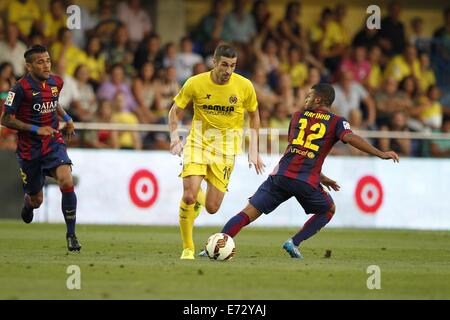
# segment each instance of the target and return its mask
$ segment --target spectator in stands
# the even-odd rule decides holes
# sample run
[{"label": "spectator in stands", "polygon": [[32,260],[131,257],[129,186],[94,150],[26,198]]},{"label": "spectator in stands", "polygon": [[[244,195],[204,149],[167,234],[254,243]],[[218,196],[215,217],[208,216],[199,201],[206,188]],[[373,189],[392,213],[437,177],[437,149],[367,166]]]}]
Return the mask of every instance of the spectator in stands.
[{"label": "spectator in stands", "polygon": [[[273,112],[269,122],[269,127],[273,129],[278,129],[285,130],[289,128],[290,121],[291,121],[288,107],[284,101],[280,101],[275,104]],[[285,135],[279,135],[279,153],[283,153],[285,151],[288,144],[288,137]],[[271,150],[274,151],[276,150]]]},{"label": "spectator in stands", "polygon": [[367,79],[370,73],[371,67],[370,63],[367,60],[367,51],[366,47],[362,46],[356,46],[352,48],[352,49],[349,57],[342,60],[340,67],[340,71],[347,71],[351,72],[353,76],[353,80],[361,84],[367,83]]},{"label": "spectator in stands", "polygon": [[131,0],[127,2],[120,2],[117,8],[118,17],[123,24],[125,24],[127,30],[129,35],[131,48],[134,50],[137,46],[144,38],[145,36],[149,35],[152,30],[152,24],[150,16],[144,8],[143,9],[140,0]]},{"label": "spectator in stands", "polygon": [[430,46],[430,37],[426,37],[424,34],[424,22],[422,18],[417,16],[415,17],[410,20],[411,33],[409,36],[408,41],[410,45],[414,45],[417,49],[419,53],[425,52],[429,52]]},{"label": "spectator in stands", "polygon": [[[119,149],[118,133],[110,130],[98,130],[96,131],[91,131],[86,135],[87,145],[94,148],[104,148]],[[107,100],[101,100],[97,109],[96,114],[94,121],[98,123],[111,123],[112,115],[113,111],[112,109],[111,102]]]},{"label": "spectator in stands", "polygon": [[332,23],[334,18],[332,10],[326,7],[322,10],[319,22],[312,26],[310,30],[310,39],[312,43],[315,54],[318,58],[323,60],[326,67],[333,75],[337,70],[342,56],[346,49],[346,45],[342,37],[332,29]]},{"label": "spectator in stands", "polygon": [[310,67],[308,73],[308,77],[304,85],[299,88],[296,95],[298,97],[298,101],[299,107],[303,108],[305,104],[305,100],[307,95],[310,88],[316,84],[320,83],[321,79],[321,75],[319,69],[315,67]]},{"label": "spectator in stands", "polygon": [[370,73],[366,79],[367,81],[363,83],[368,91],[372,93],[376,90],[380,88],[382,81],[382,73],[380,64],[382,52],[379,46],[373,45],[369,50],[368,61],[370,65]]},{"label": "spectator in stands", "polygon": [[156,110],[157,112],[163,114],[167,117],[169,109],[170,109],[173,103],[173,99],[176,95],[180,89],[180,86],[176,78],[176,72],[175,67],[171,66],[165,68],[162,74],[161,86],[160,90],[161,94],[161,102],[159,106],[161,108]]},{"label": "spectator in stands", "polygon": [[144,117],[142,122],[147,123],[152,123],[167,115],[168,114],[154,111],[161,110],[160,103],[161,105],[161,85],[159,79],[156,79],[154,67],[152,63],[146,62],[142,67],[137,76],[133,81],[132,90],[140,109],[141,109]]},{"label": "spectator in stands", "polygon": [[110,79],[102,83],[99,88],[97,92],[97,98],[100,99],[112,100],[119,91],[124,95],[125,103],[125,107],[127,111],[131,111],[138,112],[137,107],[137,103],[132,93],[129,85],[125,81],[125,74],[124,67],[120,64],[116,64],[111,66],[109,74],[110,74]]},{"label": "spectator in stands", "polygon": [[[311,54],[311,49],[306,34],[306,30],[299,21],[301,12],[301,3],[298,1],[292,1],[287,4],[284,17],[277,24],[276,30],[272,32],[272,37],[278,41],[279,47],[279,55],[281,60],[285,62],[288,60],[288,51],[290,47],[295,46],[299,48],[306,63],[310,64],[320,69],[322,73],[325,72],[325,67],[321,61]],[[285,54],[285,56],[281,55]]]},{"label": "spectator in stands", "polygon": [[292,85],[291,78],[289,74],[282,72],[279,75],[277,88],[276,93],[280,98],[281,101],[283,101],[287,108],[289,114],[295,113],[299,108],[300,103],[295,95]]},{"label": "spectator in stands", "polygon": [[6,26],[6,39],[1,41],[0,42],[0,62],[8,62],[12,64],[14,72],[14,75],[18,78],[25,74],[25,66],[23,57],[26,50],[26,45],[18,39],[19,35],[19,31],[17,27],[14,23],[8,23]]},{"label": "spectator in stands", "polygon": [[253,2],[251,13],[255,22],[257,35],[264,40],[269,37],[276,38],[276,33],[273,29],[270,22],[271,16],[272,15],[269,10],[267,0],[257,0]]},{"label": "spectator in stands", "polygon": [[152,34],[144,38],[144,39],[140,44],[138,48],[135,53],[134,60],[133,64],[136,70],[140,70],[142,66],[145,62],[150,62],[154,65],[156,72],[163,67],[162,63],[163,59],[163,52],[161,49],[161,43],[159,35],[155,34]]},{"label": "spectator in stands", "polygon": [[254,51],[256,55],[257,59],[257,68],[262,70],[270,77],[276,76],[276,74],[280,65],[280,61],[278,57],[278,47],[276,42],[274,39],[268,38],[263,44],[261,49],[256,41],[255,42],[254,47]]},{"label": "spectator in stands", "polygon": [[[411,139],[389,138],[379,138],[379,146],[382,151],[392,150],[400,155],[405,156],[411,156]],[[407,122],[407,117],[405,113],[401,111],[395,111],[387,124],[380,127],[381,132],[382,131],[408,132],[409,130],[406,124]]]},{"label": "spectator in stands", "polygon": [[443,12],[443,18],[444,22],[443,26],[434,31],[433,35],[433,39],[435,43],[433,47],[433,52],[437,53],[441,57],[445,60],[450,60],[450,42],[447,40],[450,39],[450,7],[446,7]]},{"label": "spectator in stands", "polygon": [[[340,77],[339,82],[333,85],[335,92],[335,99],[333,105],[337,114],[347,119],[353,128],[371,128],[375,125],[376,115],[376,111],[374,103],[368,92],[364,88],[361,84],[353,80],[353,73],[350,71],[340,71]],[[363,113],[360,107],[362,103],[366,106],[367,110],[366,111],[367,115],[363,120]]]},{"label": "spectator in stands", "polygon": [[372,29],[367,28],[366,19],[365,17],[362,28],[357,32],[353,39],[352,44],[354,46],[363,46],[367,48],[370,48],[374,46],[379,46],[380,38],[380,34],[379,29],[374,28]]},{"label": "spectator in stands", "polygon": [[193,66],[197,63],[203,62],[202,56],[194,52],[193,51],[193,45],[192,40],[186,36],[181,38],[180,43],[180,52],[176,53],[175,64],[176,74],[177,80],[182,86],[188,78],[192,76],[193,72]]},{"label": "spectator in stands", "polygon": [[[61,76],[64,82],[64,85],[59,95],[59,103],[73,119],[75,122],[80,121],[89,121],[90,114],[82,107],[81,102],[81,94],[78,89],[76,81],[71,75],[67,74],[66,69],[66,62],[65,58],[61,58],[56,61],[56,73]],[[76,140],[78,137],[73,138]]]},{"label": "spectator in stands", "polygon": [[193,75],[196,75],[201,73],[209,71],[205,63],[202,61],[203,62],[196,63],[193,67]]},{"label": "spectator in stands", "polygon": [[[446,139],[438,139],[430,141],[430,145],[429,152],[432,157],[449,158],[450,156],[450,140]],[[450,132],[450,117],[446,117],[443,121],[442,126],[440,132],[443,133],[449,134]]]},{"label": "spectator in stands", "polygon": [[87,60],[87,56],[85,52],[74,45],[72,41],[72,34],[70,30],[66,28],[60,28],[58,32],[58,41],[53,44],[50,49],[50,56],[56,61],[61,59],[65,59],[65,70],[68,75],[73,76],[76,67],[81,64],[85,64]]},{"label": "spectator in stands", "polygon": [[380,38],[380,45],[383,51],[383,53],[390,57],[404,52],[406,43],[406,39],[405,35],[404,26],[400,19],[401,8],[400,4],[396,1],[391,1],[388,6],[388,16],[384,17],[381,21]]},{"label": "spectator in stands", "polygon": [[422,52],[419,57],[420,65],[420,72],[421,76],[419,79],[420,91],[423,92],[427,92],[429,87],[436,84],[436,79],[434,71],[430,66],[430,58],[427,52]]},{"label": "spectator in stands", "polygon": [[66,9],[63,0],[51,0],[49,3],[49,10],[44,13],[43,20],[43,25],[42,30],[43,34],[47,40],[47,43],[51,43],[57,40],[57,36],[58,30],[66,27],[66,20],[67,18],[66,13]]},{"label": "spectator in stands", "polygon": [[335,6],[335,7],[333,11],[334,14],[334,18],[332,22],[331,20],[330,26],[331,32],[335,33],[336,36],[340,38],[339,42],[346,46],[350,46],[350,40],[349,36],[350,32],[349,32],[344,20],[347,14],[347,7],[344,3],[340,3]]},{"label": "spectator in stands", "polygon": [[[114,96],[113,103],[114,107],[113,108],[114,111],[110,121],[113,123],[134,125],[139,123],[138,119],[134,113],[130,112],[127,106],[127,98],[124,93],[119,91]],[[142,149],[142,141],[140,136],[138,132],[134,131],[122,131],[118,132],[116,131],[112,134],[118,134],[118,141],[120,149],[131,149],[138,150]]]},{"label": "spectator in stands", "polygon": [[46,40],[42,34],[38,32],[33,32],[29,37],[29,47],[31,47],[35,45],[46,45],[47,47],[47,43]]},{"label": "spectator in stands", "polygon": [[284,18],[278,22],[277,27],[277,34],[280,38],[288,40],[290,44],[302,49],[306,52],[309,52],[309,48],[305,30],[300,21],[299,21],[301,13],[301,3],[298,1],[291,1],[286,6]]},{"label": "spectator in stands", "polygon": [[233,6],[232,11],[225,16],[222,36],[224,40],[232,42],[237,42],[246,44],[250,42],[256,35],[256,26],[253,17],[250,13],[246,11],[246,7],[248,0],[233,0]]},{"label": "spectator in stands", "polygon": [[92,86],[89,82],[90,77],[89,68],[85,65],[79,65],[75,70],[74,75],[76,86],[78,90],[79,94],[79,100],[81,109],[83,109],[83,121],[92,121],[95,115],[97,108],[97,101],[96,96],[94,90]]},{"label": "spectator in stands", "polygon": [[102,50],[100,38],[94,35],[95,36],[90,37],[87,43],[86,54],[87,52],[86,66],[88,67],[89,75],[89,79],[94,85],[96,89],[99,83],[105,80],[106,60],[105,56]]},{"label": "spectator in stands", "polygon": [[15,23],[19,30],[21,37],[25,40],[30,34],[33,29],[39,29],[39,25],[42,18],[41,13],[37,5],[35,0],[12,0],[9,4],[7,11],[7,21],[11,23]]},{"label": "spectator in stands", "polygon": [[409,102],[411,106],[408,112],[408,118],[407,122],[408,128],[414,131],[429,131],[427,127],[425,127],[421,118],[421,114],[428,106],[428,102],[426,97],[422,96],[420,92],[418,83],[416,79],[411,76],[406,76],[399,84],[399,92],[405,95],[405,99],[409,99]]},{"label": "spectator in stands", "polygon": [[387,77],[384,82],[381,88],[375,92],[374,96],[376,108],[377,112],[376,111],[377,123],[378,127],[388,124],[394,113],[398,111],[408,113],[412,106],[412,102],[405,92],[398,91],[398,82],[392,77]]},{"label": "spectator in stands", "polygon": [[202,17],[194,32],[194,38],[197,43],[201,45],[202,49],[201,50],[203,55],[206,56],[212,54],[219,41],[224,38],[223,31],[223,26],[225,18],[226,12],[226,0],[213,0],[211,3],[211,8],[209,13]]},{"label": "spectator in stands", "polygon": [[385,73],[385,77],[392,77],[399,81],[408,76],[411,75],[417,79],[421,79],[421,72],[420,63],[417,54],[417,49],[411,45],[407,45],[404,50],[403,54],[397,55],[391,59],[386,68]]},{"label": "spectator in stands", "polygon": [[3,106],[3,103],[6,99],[8,93],[11,87],[15,84],[16,80],[13,70],[13,65],[9,62],[2,62],[0,65],[0,105]]},{"label": "spectator in stands", "polygon": [[128,78],[134,75],[135,71],[133,67],[134,52],[132,50],[129,43],[129,35],[127,29],[125,25],[120,25],[116,30],[113,37],[113,41],[110,47],[106,52],[106,60],[107,68],[113,65],[117,64],[121,64],[124,68],[125,73]]},{"label": "spectator in stands", "polygon": [[441,128],[443,120],[443,108],[439,100],[441,94],[439,88],[435,85],[431,85],[428,89],[426,97],[424,97],[425,103],[425,107],[420,114],[420,117],[424,125],[432,129],[437,130]]},{"label": "spectator in stands", "polygon": [[267,77],[266,73],[262,70],[257,67],[253,74],[251,79],[256,93],[258,102],[264,104],[266,109],[272,111],[275,105],[280,99],[272,90],[270,86],[268,85],[267,81]]},{"label": "spectator in stands", "polygon": [[162,63],[162,67],[166,68],[170,66],[175,66],[176,62],[177,52],[177,47],[175,43],[173,42],[169,42],[165,45],[163,58]]},{"label": "spectator in stands", "polygon": [[115,33],[117,28],[122,24],[115,13],[114,2],[111,0],[99,0],[98,2],[97,11],[93,14],[93,18],[97,23],[94,29],[94,33],[101,39],[103,47],[108,47],[111,45],[113,37]]},{"label": "spectator in stands", "polygon": [[79,48],[84,48],[89,45],[87,43],[89,38],[93,37],[95,35],[94,30],[97,25],[99,21],[97,16],[92,13],[87,5],[81,3],[77,0],[66,0],[67,6],[74,5],[78,6],[80,10],[80,19],[81,29],[73,29],[72,32],[73,43]]},{"label": "spectator in stands", "polygon": [[288,73],[290,76],[293,89],[296,90],[302,86],[306,80],[308,76],[308,68],[306,64],[303,59],[300,49],[294,46],[289,49],[288,59],[287,63],[281,63],[280,67],[282,71]]}]

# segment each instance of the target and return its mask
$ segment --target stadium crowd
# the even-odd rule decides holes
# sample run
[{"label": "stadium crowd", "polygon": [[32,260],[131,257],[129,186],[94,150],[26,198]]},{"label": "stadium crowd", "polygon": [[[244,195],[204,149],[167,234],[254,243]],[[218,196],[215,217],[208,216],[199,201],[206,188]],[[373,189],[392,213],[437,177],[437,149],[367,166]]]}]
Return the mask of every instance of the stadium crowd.
[{"label": "stadium crowd", "polygon": [[[334,111],[348,119],[353,129],[391,131],[450,132],[450,104],[441,98],[450,92],[450,81],[441,80],[435,72],[441,65],[450,66],[450,7],[443,10],[443,25],[432,34],[424,34],[424,20],[419,16],[406,23],[401,20],[401,4],[394,2],[390,3],[381,21],[381,29],[368,29],[364,20],[359,31],[351,36],[345,26],[347,7],[343,4],[324,8],[314,25],[303,25],[301,17],[302,4],[298,0],[286,4],[284,18],[274,22],[268,1],[225,0],[212,0],[210,10],[201,18],[196,27],[180,39],[178,43],[162,43],[154,27],[151,15],[140,0],[123,1],[99,0],[95,12],[81,6],[81,30],[66,29],[66,7],[76,1],[50,0],[48,9],[41,12],[35,0],[9,0],[0,18],[0,100],[2,104],[14,82],[26,72],[23,56],[26,48],[34,44],[46,44],[52,59],[54,72],[62,76],[65,83],[59,102],[76,121],[88,122],[138,124],[166,124],[168,111],[175,96],[188,77],[211,69],[213,49],[222,41],[233,43],[239,52],[236,72],[252,80],[258,97],[261,127],[287,129],[291,114],[303,106],[307,89],[321,81],[332,82],[336,93]],[[169,136],[165,133],[137,133],[99,130],[81,132],[70,144],[77,147],[141,149],[169,149]],[[425,141],[402,139],[380,139],[375,141],[382,150],[392,149],[403,156],[425,156],[450,157],[450,140]],[[15,149],[16,139],[14,132],[2,127],[0,149]],[[339,143],[331,153],[338,155],[358,154],[354,149]],[[185,124],[192,118],[190,111],[186,111]]]}]

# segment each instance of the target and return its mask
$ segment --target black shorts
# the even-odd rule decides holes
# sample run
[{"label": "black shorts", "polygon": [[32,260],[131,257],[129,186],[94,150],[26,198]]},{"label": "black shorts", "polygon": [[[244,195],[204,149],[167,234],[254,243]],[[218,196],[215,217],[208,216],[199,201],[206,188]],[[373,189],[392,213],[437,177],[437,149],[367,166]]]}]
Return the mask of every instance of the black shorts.
[{"label": "black shorts", "polygon": [[51,170],[66,164],[72,165],[72,162],[67,154],[66,147],[64,144],[56,143],[51,146],[52,150],[51,152],[41,157],[32,160],[18,159],[24,192],[30,195],[35,195],[41,191],[44,185],[46,176],[51,176]]},{"label": "black shorts", "polygon": [[250,204],[263,213],[267,214],[273,211],[282,203],[293,197],[295,197],[307,214],[327,213],[335,203],[329,193],[324,190],[320,185],[316,188],[305,182],[283,176],[275,175],[268,177],[266,181],[261,185],[253,196],[249,200]]}]

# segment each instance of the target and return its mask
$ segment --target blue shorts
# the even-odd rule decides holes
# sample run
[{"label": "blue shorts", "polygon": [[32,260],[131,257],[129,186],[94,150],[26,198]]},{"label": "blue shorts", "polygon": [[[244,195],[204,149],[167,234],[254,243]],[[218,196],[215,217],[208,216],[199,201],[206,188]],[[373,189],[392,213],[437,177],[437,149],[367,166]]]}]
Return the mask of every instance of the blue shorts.
[{"label": "blue shorts", "polygon": [[51,171],[56,168],[62,165],[72,165],[72,162],[68,156],[66,149],[66,145],[59,143],[54,143],[51,147],[52,151],[44,156],[31,160],[26,160],[19,158],[18,159],[24,192],[30,195],[35,195],[41,191],[44,185],[46,176],[52,176]]},{"label": "blue shorts", "polygon": [[263,213],[267,214],[273,211],[282,203],[293,197],[295,197],[307,214],[327,213],[334,204],[333,200],[329,193],[323,190],[322,186],[316,188],[305,182],[283,176],[275,175],[270,175],[267,179],[258,189],[255,193],[249,200],[250,204]]}]

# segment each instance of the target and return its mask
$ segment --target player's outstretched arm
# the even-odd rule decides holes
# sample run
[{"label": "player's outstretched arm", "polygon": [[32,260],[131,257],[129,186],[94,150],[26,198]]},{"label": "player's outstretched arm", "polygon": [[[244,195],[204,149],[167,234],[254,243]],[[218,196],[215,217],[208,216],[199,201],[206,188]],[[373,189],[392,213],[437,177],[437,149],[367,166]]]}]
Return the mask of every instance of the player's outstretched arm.
[{"label": "player's outstretched arm", "polygon": [[249,155],[249,168],[253,165],[255,166],[256,174],[260,174],[264,173],[265,164],[263,163],[258,151],[258,144],[259,130],[260,124],[259,111],[257,110],[253,112],[249,112],[249,123],[251,131],[250,132]]},{"label": "player's outstretched arm", "polygon": [[384,152],[380,150],[373,146],[361,137],[353,133],[345,134],[342,140],[347,143],[360,150],[367,153],[378,157],[382,159],[391,159],[395,162],[399,162],[399,157],[394,151],[390,151]]},{"label": "player's outstretched arm", "polygon": [[170,152],[175,155],[181,155],[181,153],[183,149],[182,143],[179,136],[178,129],[178,124],[179,118],[178,113],[180,112],[181,108],[179,108],[175,102],[169,111],[168,118],[170,134]]},{"label": "player's outstretched arm", "polygon": [[335,181],[326,176],[322,173],[320,173],[320,183],[324,186],[329,190],[333,189],[335,191],[339,191],[340,189],[340,188],[339,184]]},{"label": "player's outstretched arm", "polygon": [[21,131],[25,131],[32,132],[39,135],[52,135],[58,131],[48,126],[42,127],[40,127],[33,125],[28,124],[21,121],[17,119],[14,115],[6,113],[3,113],[1,117],[1,124],[6,127],[10,129]]}]

